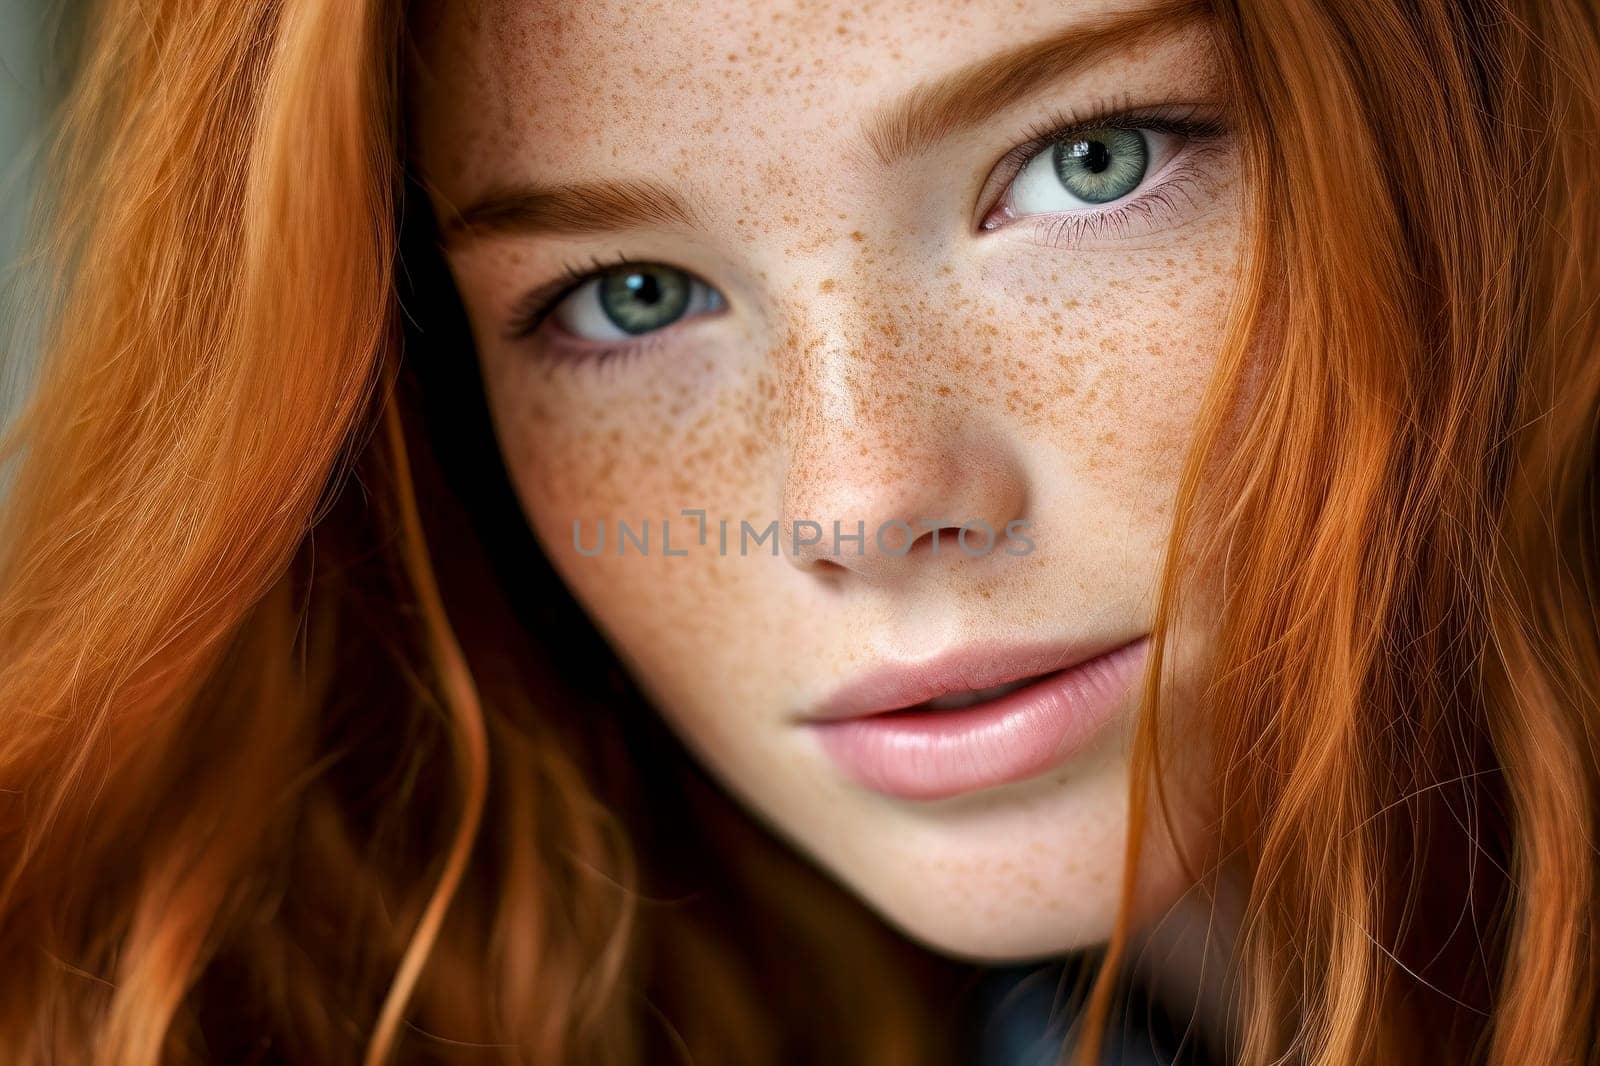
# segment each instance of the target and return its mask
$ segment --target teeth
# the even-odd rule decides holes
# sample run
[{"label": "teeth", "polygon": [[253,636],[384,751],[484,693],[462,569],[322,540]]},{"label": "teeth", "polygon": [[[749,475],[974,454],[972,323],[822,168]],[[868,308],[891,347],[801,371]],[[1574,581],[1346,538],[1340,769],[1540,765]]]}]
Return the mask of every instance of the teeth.
[{"label": "teeth", "polygon": [[1019,689],[1032,682],[1035,678],[1026,678],[986,689],[949,694],[927,701],[920,706],[930,710],[940,710],[959,709],[997,698]]}]

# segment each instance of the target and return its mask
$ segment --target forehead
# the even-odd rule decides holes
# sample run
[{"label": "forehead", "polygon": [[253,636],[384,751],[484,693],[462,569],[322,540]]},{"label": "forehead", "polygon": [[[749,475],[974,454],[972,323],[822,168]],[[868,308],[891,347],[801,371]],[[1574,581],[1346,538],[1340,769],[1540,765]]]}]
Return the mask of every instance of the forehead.
[{"label": "forehead", "polygon": [[928,80],[1070,27],[1149,5],[1138,0],[692,0],[435,0],[419,5],[412,18],[411,109],[426,170],[436,186],[464,194],[486,167],[552,182],[593,178],[598,168],[687,183],[716,166],[719,151],[747,153],[763,141],[791,156],[850,144],[869,110]]}]

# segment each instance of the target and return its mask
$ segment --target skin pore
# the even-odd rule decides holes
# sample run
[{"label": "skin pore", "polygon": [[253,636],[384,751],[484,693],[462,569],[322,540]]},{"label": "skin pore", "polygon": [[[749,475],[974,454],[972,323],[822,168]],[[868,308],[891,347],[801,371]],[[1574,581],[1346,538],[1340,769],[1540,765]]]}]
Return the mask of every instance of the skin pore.
[{"label": "skin pore", "polygon": [[[1242,198],[1221,70],[1199,19],[1113,0],[949,3],[506,1],[428,5],[416,15],[412,103],[419,162],[447,237],[445,251],[471,321],[497,438],[528,520],[552,561],[674,729],[739,799],[906,933],[947,953],[993,959],[1036,957],[1104,941],[1116,913],[1127,825],[1128,742],[1136,699],[1064,762],[1027,779],[928,801],[883,796],[842,774],[802,719],[843,684],[882,664],[914,663],[969,644],[1116,647],[1149,632],[1182,460],[1222,336],[1243,239]],[[663,265],[651,283],[686,288],[685,312],[658,330],[631,335],[604,316],[592,271],[620,262]],[[1100,203],[1071,198],[1052,165],[1057,142],[1110,144],[1126,156],[1146,152],[1135,186]],[[910,550],[788,548],[794,521],[873,528],[897,518],[918,530]],[[1026,523],[1032,552],[967,555],[919,521]],[[1204,631],[1187,623],[1174,635],[1166,693],[1180,713],[1204,662]],[[1160,912],[1184,886],[1160,833],[1152,835],[1140,913]],[[721,521],[783,524],[785,551],[717,551]],[[614,521],[652,528],[649,552],[616,553]],[[574,546],[574,520],[591,546],[603,518],[608,549],[590,557]],[[704,510],[710,524],[704,546],[688,510]],[[670,520],[673,553],[662,552],[661,521]]]}]

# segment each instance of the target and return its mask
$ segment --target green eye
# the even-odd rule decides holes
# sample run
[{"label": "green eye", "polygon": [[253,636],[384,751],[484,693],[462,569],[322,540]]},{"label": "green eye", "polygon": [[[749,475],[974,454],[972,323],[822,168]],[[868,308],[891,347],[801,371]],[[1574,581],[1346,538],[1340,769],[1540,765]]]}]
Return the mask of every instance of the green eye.
[{"label": "green eye", "polygon": [[637,335],[663,328],[681,318],[690,305],[692,283],[688,276],[670,267],[658,265],[641,265],[621,268],[606,273],[600,280],[597,295],[601,310],[612,324],[628,334]]},{"label": "green eye", "polygon": [[1125,196],[1137,189],[1145,174],[1150,154],[1146,138],[1140,130],[1108,127],[1089,131],[1075,137],[1056,142],[1051,155],[1056,176],[1067,192],[1082,201],[1095,204],[1110,202]]},{"label": "green eye", "polygon": [[680,269],[657,263],[625,263],[597,272],[569,293],[554,309],[552,316],[557,325],[576,338],[601,342],[622,341],[666,328],[683,319],[719,310],[725,305],[720,294],[704,282]]}]

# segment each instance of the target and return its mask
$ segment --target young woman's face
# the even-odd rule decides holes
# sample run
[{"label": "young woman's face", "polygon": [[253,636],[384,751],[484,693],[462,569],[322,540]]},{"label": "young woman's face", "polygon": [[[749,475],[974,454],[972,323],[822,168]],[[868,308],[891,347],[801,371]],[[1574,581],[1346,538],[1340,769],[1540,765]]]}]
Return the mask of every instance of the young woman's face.
[{"label": "young woman's face", "polygon": [[[1115,913],[1126,830],[1127,745],[1180,466],[1222,334],[1242,238],[1238,159],[1226,123],[1223,75],[1200,23],[1117,0],[675,2],[509,0],[436,6],[413,25],[422,57],[413,87],[421,157],[476,339],[497,435],[528,519],[550,557],[673,727],[737,796],[909,934],[952,953],[991,958],[1034,956],[1103,940]],[[1204,659],[1204,634],[1183,628],[1169,688],[1180,707]],[[1159,848],[1144,902],[1162,904],[1178,886],[1169,852]],[[1104,32],[1120,18],[1150,22],[1131,42]]]}]

